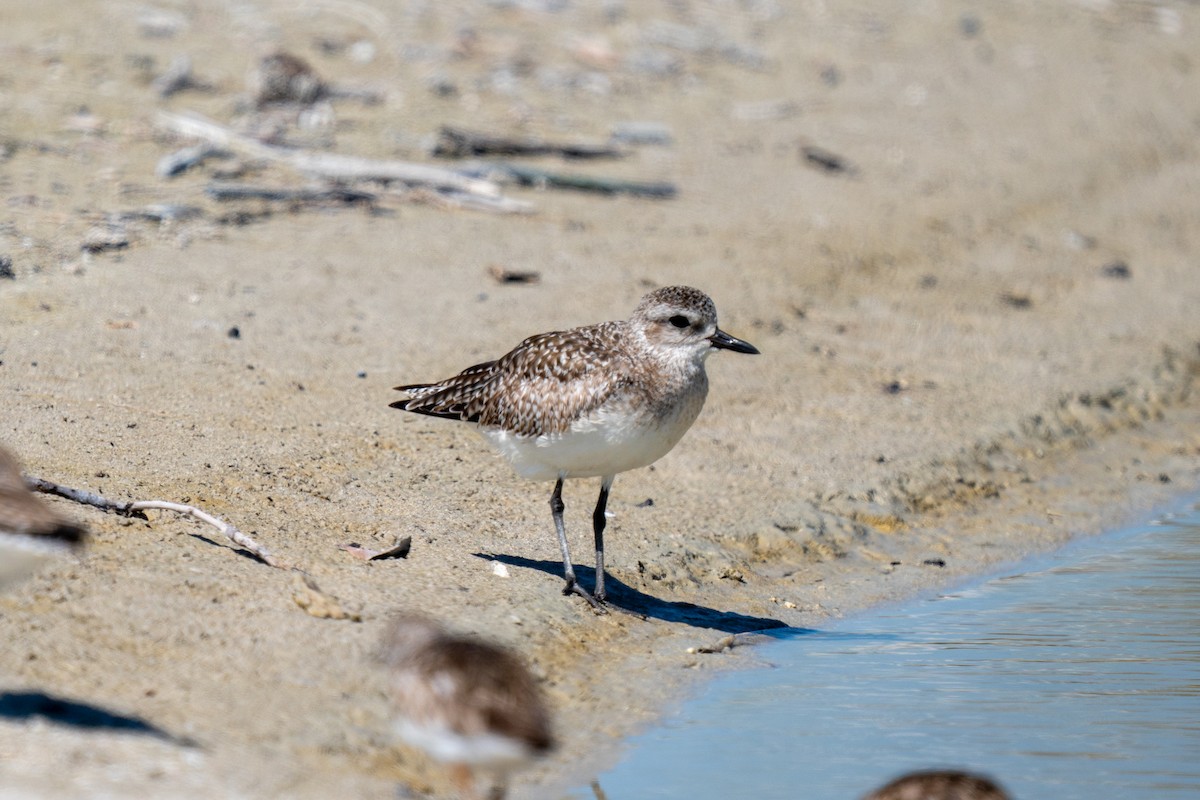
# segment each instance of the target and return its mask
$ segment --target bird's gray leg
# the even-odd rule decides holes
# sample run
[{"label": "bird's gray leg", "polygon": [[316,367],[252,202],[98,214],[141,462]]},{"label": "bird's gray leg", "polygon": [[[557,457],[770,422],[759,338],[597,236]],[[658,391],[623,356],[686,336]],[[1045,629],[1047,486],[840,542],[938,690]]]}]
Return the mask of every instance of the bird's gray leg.
[{"label": "bird's gray leg", "polygon": [[576,576],[570,558],[563,517],[565,506],[561,497],[563,479],[561,476],[557,481],[550,499],[550,504],[563,559],[565,584],[563,594],[577,594],[584,598],[596,611],[603,611],[603,607],[592,594],[588,592],[577,583]]},{"label": "bird's gray leg", "polygon": [[604,602],[606,598],[605,585],[603,533],[606,526],[606,507],[610,488],[615,476],[605,476],[602,481],[598,498],[593,514],[593,525],[596,556],[595,557],[595,568],[596,576],[595,581],[594,596],[597,601]]},{"label": "bird's gray leg", "polygon": [[568,593],[576,583],[576,578],[570,557],[563,518],[565,507],[561,497],[561,493],[563,485],[563,478],[558,478],[550,499],[550,505],[563,560],[564,568],[564,575],[567,585],[563,593]]}]

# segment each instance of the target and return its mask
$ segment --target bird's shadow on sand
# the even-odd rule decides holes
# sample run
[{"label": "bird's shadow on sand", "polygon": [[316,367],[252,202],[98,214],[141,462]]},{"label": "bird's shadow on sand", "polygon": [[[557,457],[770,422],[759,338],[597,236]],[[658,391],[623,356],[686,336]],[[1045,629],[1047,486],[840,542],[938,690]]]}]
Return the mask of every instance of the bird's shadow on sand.
[{"label": "bird's shadow on sand", "polygon": [[175,736],[135,716],[129,716],[87,703],[76,701],[36,692],[0,692],[0,720],[19,722],[40,718],[55,724],[77,729],[124,733],[149,736],[165,742],[188,747],[198,746],[193,740]]},{"label": "bird's shadow on sand", "polygon": [[[682,601],[665,601],[644,593],[617,580],[607,573],[605,582],[609,603],[624,610],[673,623],[683,623],[696,627],[713,629],[732,634],[744,633],[789,627],[783,622],[772,618],[757,617],[719,610]],[[561,579],[563,566],[561,562],[531,559],[513,555],[474,553],[476,557],[500,562],[508,566],[540,570]],[[589,589],[594,585],[595,572],[593,568],[576,566],[575,571],[580,584]]]}]

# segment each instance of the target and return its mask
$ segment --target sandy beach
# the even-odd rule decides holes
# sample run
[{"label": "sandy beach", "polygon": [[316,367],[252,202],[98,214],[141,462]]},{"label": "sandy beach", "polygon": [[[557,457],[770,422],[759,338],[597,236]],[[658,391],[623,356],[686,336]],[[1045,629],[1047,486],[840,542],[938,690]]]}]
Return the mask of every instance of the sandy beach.
[{"label": "sandy beach", "polygon": [[[560,749],[514,782],[514,798],[559,798],[618,757],[620,738],[651,722],[712,671],[754,665],[754,647],[723,648],[725,637],[783,625],[803,627],[946,585],[1138,517],[1200,486],[1200,136],[1200,7],[1180,2],[967,3],[571,2],[92,4],[0,3],[0,443],[19,455],[28,474],[120,500],[157,499],[194,504],[247,532],[287,568],[260,564],[210,526],[165,512],[141,522],[48,498],[93,533],[88,552],[0,597],[0,797],[396,797],[397,786],[445,797],[445,776],[392,740],[384,677],[370,658],[390,613],[414,609],[520,651],[542,682],[556,716]],[[626,317],[649,289],[692,284],[714,297],[722,328],[763,352],[710,358],[708,405],[681,444],[654,466],[618,476],[609,505],[608,566],[614,602],[647,617],[595,616],[579,598],[564,598],[546,484],[521,481],[469,426],[392,411],[395,385],[437,379],[502,354],[532,333]],[[205,190],[217,183],[306,190],[313,178],[238,148],[169,179],[155,173],[160,158],[197,143],[164,125],[162,113],[197,114],[245,137],[309,151],[463,168],[430,155],[441,125],[556,142],[609,142],[614,130],[651,132],[616,159],[507,158],[554,173],[675,185],[671,199],[505,184],[531,214],[465,209],[436,191],[356,184],[371,200],[218,201]],[[303,58],[329,89],[315,104],[255,106],[246,79],[261,57],[282,50]],[[595,481],[570,481],[564,494],[573,549],[588,584]],[[363,562],[340,545],[384,549],[410,536],[407,558]],[[187,56],[189,80],[168,92],[160,78]],[[536,273],[532,282],[498,280],[506,271]]]}]

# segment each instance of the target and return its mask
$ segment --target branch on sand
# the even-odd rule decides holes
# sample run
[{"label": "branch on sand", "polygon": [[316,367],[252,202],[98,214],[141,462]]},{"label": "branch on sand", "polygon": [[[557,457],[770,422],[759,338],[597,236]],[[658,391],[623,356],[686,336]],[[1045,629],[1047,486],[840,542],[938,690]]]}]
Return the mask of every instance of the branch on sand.
[{"label": "branch on sand", "polygon": [[365,180],[390,181],[487,198],[498,198],[501,194],[500,187],[493,181],[465,176],[453,170],[422,164],[392,160],[381,160],[268,145],[193,113],[185,114],[158,112],[158,126],[179,134],[204,140],[215,147],[241,152],[249,156],[287,165],[301,172],[331,180],[346,181]]},{"label": "branch on sand", "polygon": [[475,157],[488,155],[527,156],[559,155],[565,158],[583,159],[602,158],[620,158],[626,155],[624,151],[610,144],[584,142],[562,143],[552,142],[532,137],[500,135],[468,130],[452,126],[442,126],[434,155],[447,158]]},{"label": "branch on sand", "polygon": [[30,489],[59,496],[72,501],[124,516],[146,519],[145,510],[162,510],[192,517],[215,527],[230,540],[266,565],[280,569],[288,568],[250,537],[229,523],[194,506],[173,502],[156,500],[134,501],[115,501],[85,490],[76,489],[31,476],[26,480]]}]

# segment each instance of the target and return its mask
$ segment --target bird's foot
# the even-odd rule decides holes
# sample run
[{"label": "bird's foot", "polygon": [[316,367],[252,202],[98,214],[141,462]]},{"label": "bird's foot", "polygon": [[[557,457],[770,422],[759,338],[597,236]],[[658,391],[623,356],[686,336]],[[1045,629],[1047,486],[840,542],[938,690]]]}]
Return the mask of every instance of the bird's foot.
[{"label": "bird's foot", "polygon": [[610,603],[605,596],[598,597],[589,592],[576,582],[568,580],[563,589],[563,594],[567,596],[574,594],[585,599],[597,615],[605,615],[612,611],[628,615],[643,621],[647,620],[646,616]]},{"label": "bird's foot", "polygon": [[608,614],[608,606],[603,599],[599,599],[585,589],[573,580],[567,579],[566,583],[563,589],[563,594],[567,596],[574,594],[579,596],[586,600],[594,612],[600,615]]}]

